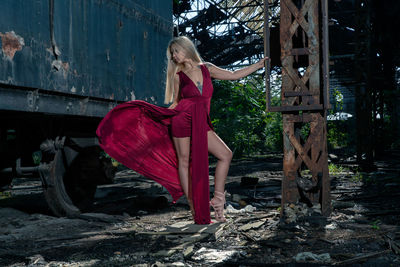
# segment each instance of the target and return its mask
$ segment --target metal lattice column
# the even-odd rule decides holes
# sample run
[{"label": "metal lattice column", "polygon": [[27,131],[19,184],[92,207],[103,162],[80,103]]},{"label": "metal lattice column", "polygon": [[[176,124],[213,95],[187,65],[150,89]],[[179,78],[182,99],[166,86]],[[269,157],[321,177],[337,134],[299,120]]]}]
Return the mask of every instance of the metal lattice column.
[{"label": "metal lattice column", "polygon": [[[284,177],[282,183],[282,212],[286,204],[293,203],[300,201],[305,202],[311,206],[320,203],[323,215],[329,215],[331,210],[330,201],[330,185],[327,156],[326,123],[326,111],[329,107],[328,82],[328,51],[327,0],[281,0],[281,13],[280,34],[282,73],[281,106],[272,107],[267,96],[267,111],[279,111],[283,113],[284,156]],[[322,19],[319,15],[321,10]]]}]

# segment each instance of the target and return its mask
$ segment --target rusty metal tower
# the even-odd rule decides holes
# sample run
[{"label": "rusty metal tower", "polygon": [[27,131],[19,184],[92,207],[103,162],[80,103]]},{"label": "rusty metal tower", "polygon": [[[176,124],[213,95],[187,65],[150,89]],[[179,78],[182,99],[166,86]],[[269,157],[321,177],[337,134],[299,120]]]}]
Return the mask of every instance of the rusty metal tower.
[{"label": "rusty metal tower", "polygon": [[[283,120],[284,158],[283,162],[284,174],[282,185],[282,212],[286,204],[293,203],[300,201],[305,202],[310,206],[320,203],[323,216],[329,215],[331,210],[330,199],[330,182],[328,170],[327,147],[326,113],[329,108],[329,77],[327,0],[280,0],[281,19],[280,24],[280,35],[282,75],[281,102],[280,106],[271,106],[268,74],[266,75],[267,111],[282,112]],[[265,13],[265,43],[268,44],[268,12]],[[265,54],[269,55],[268,46],[265,46]],[[266,0],[264,4],[266,11],[268,10],[268,3]],[[269,72],[269,65],[266,70]]]}]

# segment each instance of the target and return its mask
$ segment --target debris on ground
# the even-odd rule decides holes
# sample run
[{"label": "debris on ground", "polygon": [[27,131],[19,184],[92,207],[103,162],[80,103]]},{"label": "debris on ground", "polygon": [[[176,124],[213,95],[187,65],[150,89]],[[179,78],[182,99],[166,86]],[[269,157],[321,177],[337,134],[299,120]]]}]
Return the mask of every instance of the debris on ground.
[{"label": "debris on ground", "polygon": [[[399,161],[379,162],[377,172],[359,174],[352,170],[352,165],[342,161],[348,170],[331,175],[332,211],[330,217],[322,217],[319,205],[309,206],[302,202],[287,204],[280,210],[282,174],[279,157],[269,157],[234,161],[226,185],[227,194],[226,223],[213,223],[209,225],[194,225],[186,200],[181,198],[175,205],[165,190],[157,184],[129,170],[123,170],[118,173],[114,184],[99,186],[93,209],[90,213],[84,213],[74,218],[57,218],[51,214],[43,198],[40,181],[16,179],[0,200],[0,266],[7,266],[226,266],[259,266],[267,264],[311,264],[342,265],[365,264],[369,266],[400,266],[400,221],[399,192],[400,178]],[[211,164],[211,174],[216,166]]]}]

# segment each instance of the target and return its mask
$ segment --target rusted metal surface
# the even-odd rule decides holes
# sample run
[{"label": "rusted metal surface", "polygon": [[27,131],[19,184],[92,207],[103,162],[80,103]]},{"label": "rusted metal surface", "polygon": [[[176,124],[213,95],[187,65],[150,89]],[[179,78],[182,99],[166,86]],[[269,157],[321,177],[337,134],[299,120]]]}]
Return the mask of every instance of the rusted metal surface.
[{"label": "rusted metal surface", "polygon": [[[14,0],[4,2],[0,11],[0,102],[0,110],[9,110],[103,117],[107,113],[108,101],[124,101],[140,99],[156,104],[162,104],[166,62],[165,57],[165,49],[172,35],[172,1],[114,0],[100,0],[34,1]],[[52,97],[58,103],[60,99],[60,94],[72,103],[69,107],[65,105],[51,105]],[[17,89],[14,101],[6,102],[1,99],[10,99],[11,88]],[[95,107],[101,100],[105,100],[95,112],[91,112],[89,106]],[[25,104],[33,94],[36,100],[30,106]]]},{"label": "rusted metal surface", "polygon": [[12,32],[0,33],[0,34],[2,46],[2,51],[5,56],[10,60],[12,60],[16,52],[22,50],[23,46],[25,45],[24,43],[24,39],[20,36],[16,35],[14,31],[10,31]]},{"label": "rusted metal surface", "polygon": [[331,109],[331,105],[329,99],[330,99],[329,92],[329,46],[328,13],[328,5],[327,1],[321,1],[322,17],[322,51],[323,55],[322,57],[323,65],[322,69],[323,73],[323,80],[324,106],[327,109]]},{"label": "rusted metal surface", "polygon": [[284,148],[284,178],[282,186],[282,204],[289,203],[295,203],[301,199],[309,201],[309,204],[315,204],[321,201],[323,214],[329,214],[330,210],[330,203],[329,196],[330,192],[327,162],[326,135],[325,120],[324,115],[318,112],[300,115],[290,114],[283,114]]},{"label": "rusted metal surface", "polygon": [[[270,39],[269,18],[269,5],[268,0],[264,0],[264,25],[263,23],[264,29],[263,34],[264,52],[264,56],[270,58]],[[271,105],[270,84],[270,78],[271,62],[272,61],[269,60],[265,61],[265,75],[266,97],[266,108],[268,111],[268,109]]]},{"label": "rusted metal surface", "polygon": [[[320,104],[319,57],[319,32],[318,9],[318,1],[308,0],[298,9],[292,1],[281,1],[281,19],[280,32],[282,71],[282,83],[284,84],[282,92],[282,106],[301,106],[303,110],[308,110],[308,105]],[[293,65],[298,61],[297,55],[302,54],[308,57],[309,62],[309,66],[302,66],[305,70],[304,75],[299,75],[299,68]],[[312,96],[300,96],[286,97],[285,92],[292,92],[311,93]],[[300,45],[307,46],[300,49],[294,46]],[[304,18],[307,14],[308,18]],[[291,19],[294,15],[294,20]]]},{"label": "rusted metal surface", "polygon": [[[329,215],[331,210],[330,199],[330,184],[327,157],[326,122],[326,110],[329,106],[329,83],[327,17],[327,0],[281,0],[281,13],[280,34],[282,74],[281,106],[273,106],[267,105],[267,111],[279,111],[283,113],[284,160],[283,164],[284,176],[282,183],[282,213],[286,204],[294,203],[301,201],[311,206],[321,204],[322,215]],[[307,60],[300,61],[298,57],[307,57]],[[308,62],[308,65],[301,65],[301,62]],[[324,35],[320,39],[320,32]],[[322,17],[319,16],[321,8]]]}]

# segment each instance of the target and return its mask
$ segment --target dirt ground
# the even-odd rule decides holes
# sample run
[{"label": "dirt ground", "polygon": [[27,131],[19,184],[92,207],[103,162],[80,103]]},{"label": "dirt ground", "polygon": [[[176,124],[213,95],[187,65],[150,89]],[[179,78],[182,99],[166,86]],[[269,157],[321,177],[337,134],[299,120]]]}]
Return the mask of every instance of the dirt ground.
[{"label": "dirt ground", "polygon": [[[285,220],[281,219],[280,209],[282,168],[282,155],[269,155],[233,161],[227,181],[227,223],[214,223],[208,226],[193,225],[186,201],[182,198],[175,204],[171,204],[171,198],[165,190],[157,184],[126,169],[118,172],[114,184],[98,187],[93,210],[76,218],[58,218],[51,215],[43,196],[40,181],[29,179],[14,179],[11,189],[0,193],[0,266],[301,266],[400,266],[400,152],[392,152],[384,159],[377,162],[377,170],[367,173],[357,171],[352,158],[333,158],[337,167],[331,174],[331,184],[333,213],[327,218],[320,215],[319,207],[308,207],[299,202],[285,209]],[[210,172],[210,183],[215,167],[212,162]]]}]

